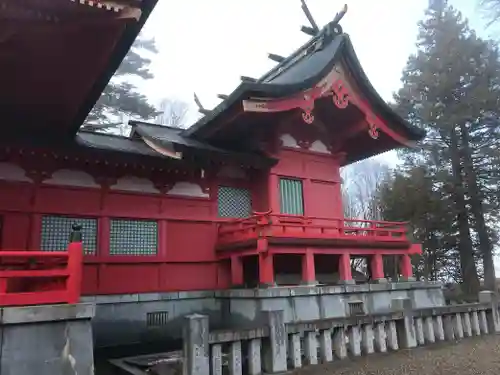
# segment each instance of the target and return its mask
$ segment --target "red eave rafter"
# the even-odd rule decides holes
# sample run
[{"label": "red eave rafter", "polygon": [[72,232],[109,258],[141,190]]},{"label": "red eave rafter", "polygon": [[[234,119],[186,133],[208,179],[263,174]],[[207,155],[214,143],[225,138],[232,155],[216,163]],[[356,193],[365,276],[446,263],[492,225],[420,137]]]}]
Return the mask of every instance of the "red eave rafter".
[{"label": "red eave rafter", "polygon": [[373,112],[367,102],[357,95],[346,83],[341,77],[340,72],[334,67],[330,73],[315,86],[300,93],[286,98],[277,99],[269,98],[255,98],[244,100],[242,104],[244,111],[251,112],[281,112],[299,108],[303,111],[302,116],[303,120],[308,124],[314,123],[314,116],[313,112],[315,101],[320,98],[331,96],[334,104],[340,109],[345,109],[349,104],[353,104],[359,108],[365,115],[365,119],[368,124],[368,132],[371,138],[378,139],[380,130],[385,133],[399,143],[406,146],[411,146],[411,141],[392,130]]}]

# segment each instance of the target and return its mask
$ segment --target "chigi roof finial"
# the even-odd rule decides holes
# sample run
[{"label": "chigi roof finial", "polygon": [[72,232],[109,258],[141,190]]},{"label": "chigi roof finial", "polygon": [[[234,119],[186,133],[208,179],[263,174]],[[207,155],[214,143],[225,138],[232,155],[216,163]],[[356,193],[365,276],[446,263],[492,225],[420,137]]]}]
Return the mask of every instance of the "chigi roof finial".
[{"label": "chigi roof finial", "polygon": [[302,5],[301,7],[311,26],[303,26],[301,27],[301,31],[307,34],[307,35],[314,36],[318,34],[320,30],[315,21],[305,1],[306,0],[301,0]]},{"label": "chigi roof finial", "polygon": [[195,92],[194,95],[194,100],[198,108],[198,110],[200,113],[205,115],[211,111],[206,109],[205,109],[201,103]]}]

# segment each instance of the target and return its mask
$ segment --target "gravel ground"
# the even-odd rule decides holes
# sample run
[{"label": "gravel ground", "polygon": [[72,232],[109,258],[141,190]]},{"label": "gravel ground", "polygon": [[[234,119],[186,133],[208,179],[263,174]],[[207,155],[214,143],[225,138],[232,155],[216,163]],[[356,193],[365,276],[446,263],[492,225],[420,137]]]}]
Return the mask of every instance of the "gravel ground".
[{"label": "gravel ground", "polygon": [[423,375],[500,375],[500,335],[465,339],[455,344],[446,343],[409,350],[401,350],[397,352],[360,357],[353,360],[338,361],[330,364],[309,367],[294,371],[294,375],[322,375],[326,374],[339,375],[410,375],[414,374]]}]

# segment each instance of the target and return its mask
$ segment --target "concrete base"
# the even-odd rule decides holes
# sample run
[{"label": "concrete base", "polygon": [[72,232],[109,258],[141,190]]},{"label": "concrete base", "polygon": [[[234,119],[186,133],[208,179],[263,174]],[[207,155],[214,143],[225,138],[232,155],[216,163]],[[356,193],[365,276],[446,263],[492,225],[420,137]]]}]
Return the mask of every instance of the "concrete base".
[{"label": "concrete base", "polygon": [[[180,342],[183,316],[194,313],[208,315],[211,329],[238,327],[242,328],[262,325],[265,321],[262,311],[283,310],[285,322],[291,322],[329,318],[345,317],[353,313],[352,308],[361,309],[367,314],[388,312],[394,309],[393,300],[404,299],[414,308],[427,308],[445,305],[445,301],[440,284],[420,282],[322,286],[270,287],[263,289],[238,289],[215,291],[164,293],[87,297],[84,299],[97,303],[96,316],[93,320],[96,347],[138,344],[143,348],[147,343],[153,352],[179,349],[173,345],[165,348],[166,342]],[[157,313],[161,317],[155,320]]]},{"label": "concrete base", "polygon": [[53,305],[22,307],[10,307],[0,309],[1,318],[0,327],[0,374],[5,375],[35,374],[40,375],[94,374],[94,367],[91,320],[94,315],[94,304],[78,304],[76,305]]},{"label": "concrete base", "polygon": [[399,282],[416,282],[416,278],[412,277],[408,277],[410,278],[401,278],[400,277]]}]

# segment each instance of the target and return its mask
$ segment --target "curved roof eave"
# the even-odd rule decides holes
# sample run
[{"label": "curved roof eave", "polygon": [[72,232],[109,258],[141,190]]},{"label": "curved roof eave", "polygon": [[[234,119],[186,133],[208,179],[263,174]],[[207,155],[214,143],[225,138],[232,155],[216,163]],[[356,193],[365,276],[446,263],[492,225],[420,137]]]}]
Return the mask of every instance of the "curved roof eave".
[{"label": "curved roof eave", "polygon": [[350,70],[354,76],[357,82],[361,87],[371,105],[384,119],[388,120],[387,123],[389,126],[394,123],[399,125],[405,130],[406,134],[411,141],[418,141],[424,138],[426,134],[425,130],[415,127],[409,123],[393,110],[381,96],[380,96],[371,83],[363,69],[356,54],[348,35],[346,35],[347,41],[345,44],[346,51],[345,60]]},{"label": "curved roof eave", "polygon": [[[312,87],[322,79],[333,67],[338,56],[338,52],[342,49],[338,47],[329,62],[316,74],[300,82],[288,84],[261,82],[241,82],[238,86],[229,96],[210,112],[184,131],[184,135],[189,136],[196,136],[197,131],[204,127],[209,122],[216,119],[221,113],[237,102],[252,96],[259,96],[269,98],[278,98],[291,95],[303,91]],[[339,47],[344,43],[344,39],[339,40]],[[343,34],[336,37],[343,38]]]},{"label": "curved roof eave", "polygon": [[339,56],[344,56],[347,64],[358,84],[363,91],[371,105],[387,122],[388,126],[397,125],[401,129],[394,129],[400,132],[402,128],[406,137],[412,141],[418,141],[425,137],[426,133],[424,130],[414,127],[397,114],[379,95],[370,82],[357,57],[349,37],[347,34],[341,34],[336,36],[332,42],[336,41],[338,45],[330,58],[324,66],[315,74],[302,81],[295,83],[249,82],[243,82],[223,101],[213,110],[202,118],[191,127],[183,131],[183,135],[190,137],[196,137],[197,133],[201,133],[211,121],[215,121],[224,111],[238,102],[251,96],[270,98],[279,98],[292,95],[308,89],[314,86],[319,82],[331,71],[338,60]]}]

